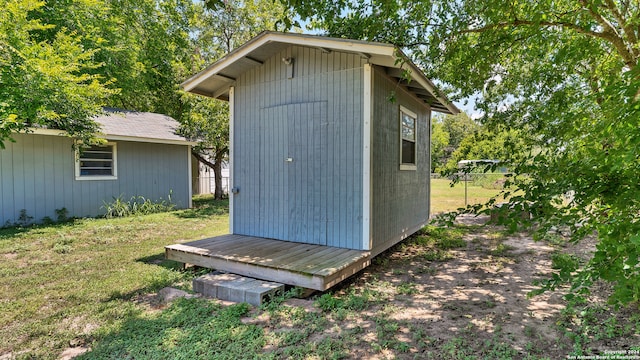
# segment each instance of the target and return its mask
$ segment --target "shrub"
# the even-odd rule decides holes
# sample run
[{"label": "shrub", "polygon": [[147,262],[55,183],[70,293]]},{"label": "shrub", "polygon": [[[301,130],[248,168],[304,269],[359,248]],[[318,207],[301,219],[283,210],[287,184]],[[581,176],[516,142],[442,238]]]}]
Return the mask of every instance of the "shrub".
[{"label": "shrub", "polygon": [[123,217],[135,215],[145,215],[154,213],[165,212],[174,210],[176,205],[171,200],[171,192],[170,192],[167,200],[159,199],[161,200],[155,202],[142,196],[133,196],[127,201],[123,200],[122,195],[116,198],[114,197],[112,202],[104,202],[103,209],[105,209],[105,218]]}]

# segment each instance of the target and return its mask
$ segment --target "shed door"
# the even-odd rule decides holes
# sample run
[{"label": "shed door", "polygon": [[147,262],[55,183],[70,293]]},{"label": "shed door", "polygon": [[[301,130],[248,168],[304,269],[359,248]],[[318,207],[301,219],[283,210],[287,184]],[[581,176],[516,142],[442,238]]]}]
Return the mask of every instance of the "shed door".
[{"label": "shed door", "polygon": [[322,102],[294,104],[287,106],[288,124],[288,146],[289,216],[289,238],[294,241],[323,245],[327,245],[327,202],[326,185],[328,180],[325,175],[326,169],[327,125],[327,102]]},{"label": "shed door", "polygon": [[260,125],[260,139],[259,200],[258,209],[259,229],[256,235],[264,237],[314,244],[327,245],[327,203],[323,185],[327,180],[321,169],[326,169],[326,157],[322,154],[327,144],[327,102],[316,102],[285,105],[262,109]]}]

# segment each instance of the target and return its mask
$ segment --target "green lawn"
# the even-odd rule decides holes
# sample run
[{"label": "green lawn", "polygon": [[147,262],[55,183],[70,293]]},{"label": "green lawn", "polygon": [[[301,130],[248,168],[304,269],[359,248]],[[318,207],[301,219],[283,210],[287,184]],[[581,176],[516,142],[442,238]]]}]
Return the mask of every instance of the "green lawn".
[{"label": "green lawn", "polygon": [[[444,179],[431,179],[431,214],[435,214],[443,212],[452,211],[465,206],[465,184],[461,182],[452,187],[450,180]],[[484,203],[492,197],[499,193],[500,190],[484,188],[469,181],[467,188],[467,201],[469,205]]]},{"label": "green lawn", "polygon": [[[65,224],[0,230],[0,358],[8,354],[17,359],[57,359],[65,349],[83,347],[92,349],[77,359],[243,359],[266,358],[322,359],[355,358],[548,359],[547,350],[553,348],[554,355],[581,354],[594,346],[617,339],[633,347],[640,336],[640,314],[614,315],[608,307],[586,308],[582,305],[564,310],[561,315],[539,323],[542,328],[512,326],[511,309],[502,307],[500,298],[518,296],[525,302],[529,284],[521,284],[515,276],[511,285],[493,287],[500,293],[488,296],[483,284],[496,284],[506,280],[501,274],[520,264],[518,257],[532,254],[510,255],[505,233],[498,228],[459,225],[451,229],[427,227],[418,234],[375,258],[371,266],[345,283],[300,305],[284,305],[280,298],[258,309],[251,309],[247,304],[223,305],[214,300],[196,298],[178,300],[167,306],[158,306],[152,294],[167,285],[191,291],[191,279],[207,271],[194,268],[184,269],[177,263],[164,259],[163,247],[168,244],[226,233],[228,225],[228,203],[202,198],[195,200],[196,209],[116,219],[83,219]],[[440,291],[478,286],[478,293],[469,299],[441,297],[433,286],[443,287]],[[434,181],[434,199],[460,198],[457,188],[449,189],[446,181]],[[462,261],[481,278],[493,277],[482,282],[456,275]],[[544,308],[527,312],[533,323]],[[557,328],[560,334],[548,337],[541,336]],[[482,322],[491,323],[492,331],[486,332]],[[523,286],[522,291],[509,292],[512,286]],[[438,209],[451,210],[458,204],[447,208],[440,204]],[[480,193],[490,196],[490,191],[475,189]],[[423,312],[429,307],[436,313]],[[417,316],[404,316],[408,311]]]},{"label": "green lawn", "polygon": [[[54,358],[71,343],[88,340],[93,336],[117,328],[142,310],[131,300],[141,294],[152,292],[169,285],[175,285],[192,278],[193,274],[178,270],[179,263],[164,260],[163,247],[183,239],[196,239],[228,232],[228,203],[195,199],[196,209],[116,219],[83,219],[64,224],[0,230],[0,334],[0,353],[27,351],[30,357]],[[188,280],[184,287],[191,288]]]},{"label": "green lawn", "polygon": [[[0,324],[0,354],[24,351],[30,356],[54,358],[70,344],[89,342],[95,337],[100,337],[130,323],[131,319],[142,315],[142,311],[135,301],[136,297],[171,285],[190,289],[190,281],[194,273],[178,269],[180,264],[164,259],[163,247],[181,240],[203,238],[228,232],[228,202],[214,202],[207,198],[195,198],[195,209],[133,217],[109,219],[80,219],[64,224],[18,228],[0,229]],[[446,180],[434,180],[432,196],[435,211],[453,210],[464,203],[464,192],[460,192],[460,185],[451,189]],[[489,195],[495,192],[474,187],[473,192]]]}]

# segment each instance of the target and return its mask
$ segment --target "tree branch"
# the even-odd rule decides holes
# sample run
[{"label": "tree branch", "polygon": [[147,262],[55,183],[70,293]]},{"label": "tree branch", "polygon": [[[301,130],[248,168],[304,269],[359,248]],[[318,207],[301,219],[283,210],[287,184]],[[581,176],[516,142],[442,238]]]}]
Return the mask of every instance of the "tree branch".
[{"label": "tree branch", "polygon": [[616,48],[626,64],[631,68],[635,67],[637,63],[634,55],[630,52],[629,48],[615,27],[606,19],[600,14],[594,10],[586,0],[579,0],[587,10],[600,25],[606,30],[601,33],[607,35],[604,39],[608,40]]},{"label": "tree branch", "polygon": [[517,20],[492,24],[481,27],[472,29],[462,30],[461,33],[481,33],[492,30],[505,27],[535,26],[548,27],[559,27],[573,30],[579,33],[605,40],[612,44],[618,51],[623,60],[628,66],[633,67],[637,64],[635,59],[626,46],[624,42],[617,34],[606,31],[600,32],[586,29],[578,25],[569,22],[559,21],[541,21]]},{"label": "tree branch", "polygon": [[192,155],[200,162],[211,168],[214,168],[215,164],[211,162],[206,159],[200,154],[192,149]]},{"label": "tree branch", "polygon": [[632,52],[635,58],[638,55],[635,53],[633,45],[637,44],[638,39],[630,23],[628,23],[623,14],[619,10],[615,4],[612,0],[605,0],[606,7],[609,9],[620,26],[623,30],[625,36],[629,42],[631,46],[629,46],[631,52]]}]

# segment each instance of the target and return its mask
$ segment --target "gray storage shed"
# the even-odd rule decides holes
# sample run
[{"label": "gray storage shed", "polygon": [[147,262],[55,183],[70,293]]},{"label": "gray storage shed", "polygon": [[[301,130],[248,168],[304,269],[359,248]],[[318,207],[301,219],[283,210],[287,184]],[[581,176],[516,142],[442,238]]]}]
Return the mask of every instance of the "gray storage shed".
[{"label": "gray storage shed", "polygon": [[429,220],[430,192],[430,134],[431,112],[458,113],[458,109],[442,96],[418,68],[393,45],[288,33],[264,32],[182,84],[185,91],[230,101],[230,119],[230,234],[164,247],[169,259],[262,279],[319,290],[326,290],[368,266],[373,257],[423,227]]},{"label": "gray storage shed", "polygon": [[191,207],[191,147],[193,143],[176,134],[178,123],[170,117],[160,114],[112,109],[105,109],[105,114],[96,118],[102,130],[102,135],[108,142],[103,146],[91,147],[78,155],[73,149],[73,140],[60,130],[44,129],[35,129],[31,132],[11,135],[17,142],[5,142],[6,148],[0,151],[0,226],[20,222],[21,211],[33,222],[39,222],[46,217],[56,219],[56,209],[65,208],[71,217],[99,216],[104,213],[103,204],[121,196],[127,201],[133,196],[139,196],[156,201],[161,199],[166,200],[171,190],[172,200],[178,208]]},{"label": "gray storage shed", "polygon": [[434,88],[429,80],[395,45],[288,33],[264,32],[182,84],[186,91],[229,101],[231,112],[231,196],[230,233],[368,251],[375,255],[422,228],[429,220],[430,190],[430,128],[432,111],[452,114],[460,111]]}]

